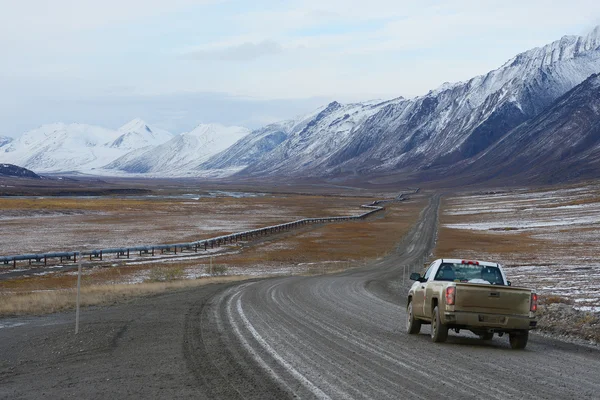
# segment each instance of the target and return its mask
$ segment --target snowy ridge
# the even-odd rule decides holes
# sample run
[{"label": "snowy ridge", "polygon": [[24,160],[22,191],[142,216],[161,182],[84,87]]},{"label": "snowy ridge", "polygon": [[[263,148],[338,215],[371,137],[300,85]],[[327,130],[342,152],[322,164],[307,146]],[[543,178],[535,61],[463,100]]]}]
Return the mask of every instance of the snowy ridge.
[{"label": "snowy ridge", "polygon": [[145,122],[138,118],[136,118],[118,129],[122,134],[109,146],[113,148],[118,148],[126,150],[135,150],[146,147],[159,145],[166,142],[174,136],[169,132],[155,128],[150,128]]},{"label": "snowy ridge", "polygon": [[238,127],[229,127],[218,124],[200,124],[192,131],[175,136],[163,144],[124,155],[105,166],[105,170],[113,170],[131,173],[158,174],[166,176],[184,176],[193,175],[191,171],[197,170],[200,164],[212,156],[226,149],[249,133],[248,128]]},{"label": "snowy ridge", "polygon": [[13,141],[13,138],[5,136],[0,136],[0,147],[4,146]]},{"label": "snowy ridge", "polygon": [[[408,100],[400,98],[381,103],[367,103],[343,105],[333,102],[319,112],[310,115],[285,133],[287,138],[247,167],[242,173],[250,175],[317,176],[329,176],[384,173],[406,169],[413,171],[448,165],[467,159],[485,150],[512,129],[543,111],[561,96],[600,70],[600,27],[584,37],[567,36],[546,46],[521,53],[499,68],[465,82],[447,83],[423,96]],[[235,154],[254,152],[252,139],[259,140],[265,132],[258,129],[248,139],[210,161],[207,166],[227,167],[235,165]]]},{"label": "snowy ridge", "polygon": [[74,171],[89,172],[101,167],[125,154],[138,146],[145,147],[161,139],[153,134],[150,128],[145,132],[123,132],[85,124],[70,124],[56,123],[42,126],[27,132],[11,142],[0,147],[0,162],[12,163],[39,172],[59,172]]}]

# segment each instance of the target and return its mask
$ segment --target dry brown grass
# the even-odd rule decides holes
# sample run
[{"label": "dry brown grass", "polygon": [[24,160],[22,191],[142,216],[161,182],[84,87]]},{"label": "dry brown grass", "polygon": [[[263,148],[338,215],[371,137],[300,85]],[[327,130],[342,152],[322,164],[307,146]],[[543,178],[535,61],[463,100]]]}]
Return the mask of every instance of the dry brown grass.
[{"label": "dry brown grass", "polygon": [[[498,214],[482,213],[474,215],[449,215],[441,211],[440,216],[440,227],[438,233],[438,243],[434,252],[435,258],[469,258],[478,259],[484,257],[490,257],[495,260],[511,260],[515,255],[519,255],[519,263],[530,263],[538,261],[550,251],[572,252],[574,245],[570,243],[564,243],[536,238],[537,231],[531,230],[523,230],[512,227],[507,227],[499,229],[479,230],[457,229],[444,227],[447,225],[481,221],[494,221]],[[442,204],[442,210],[447,209],[453,200],[443,199]],[[562,202],[557,205],[564,205]]]},{"label": "dry brown grass", "polygon": [[539,305],[561,304],[566,304],[571,305],[575,304],[573,300],[562,296],[554,295],[545,295],[547,296],[540,295],[538,301]]},{"label": "dry brown grass", "polygon": [[[320,225],[262,238],[237,247],[242,253],[220,256],[214,270],[225,271],[232,267],[246,268],[258,265],[276,268],[304,263],[309,263],[310,267],[302,269],[302,273],[315,274],[336,272],[361,264],[364,260],[381,256],[390,252],[416,221],[427,200],[422,198],[388,205],[386,210],[365,220]],[[189,259],[166,263],[149,259],[145,264],[128,265],[126,260],[107,260],[103,265],[85,270],[82,280],[82,305],[108,304],[130,298],[179,288],[246,278],[242,277],[216,277],[193,280],[182,280],[186,268],[207,268],[208,260]],[[226,221],[251,218],[256,210],[277,210],[276,219],[268,223],[288,222],[296,217],[315,217],[356,214],[364,211],[357,206],[367,202],[365,198],[306,196],[289,195],[242,199],[222,198],[216,208],[214,199],[194,205],[197,212],[205,213],[213,217],[217,214]],[[49,275],[36,276],[0,281],[0,315],[37,314],[59,311],[73,307],[75,299],[73,289],[76,285],[76,276],[71,273],[57,273]],[[184,216],[188,214],[190,205],[178,202],[144,201],[131,201],[125,208],[118,198],[103,201],[91,200],[83,208],[106,211],[116,206],[123,215],[123,219],[111,214],[108,218],[123,225],[139,211],[136,207],[140,207],[143,212],[163,212],[167,218],[180,214]],[[49,200],[43,204],[59,207],[81,205],[79,201],[73,203]],[[149,277],[141,284],[117,284],[142,275]],[[265,226],[268,222],[260,216],[252,221],[255,226]],[[168,234],[171,224],[164,224],[156,228]],[[216,236],[219,232],[211,232],[211,236]],[[116,262],[120,265],[112,266]]]},{"label": "dry brown grass", "polygon": [[[251,247],[241,254],[224,257],[224,262],[240,265],[249,264],[254,264],[267,261],[278,263],[304,263],[328,261],[355,261],[379,257],[389,253],[416,221],[425,204],[425,200],[420,200],[388,205],[383,214],[376,215],[365,220],[328,224],[293,236],[280,239],[275,237],[270,243]],[[281,243],[281,246],[273,246],[273,242]]]},{"label": "dry brown grass", "polygon": [[[10,217],[2,221],[3,234],[0,238],[0,255],[65,251],[132,246],[146,244],[175,243],[193,241],[303,218],[330,216],[351,215],[361,212],[358,206],[367,200],[363,198],[298,195],[266,195],[261,197],[243,198],[202,198],[198,200],[164,199],[76,198],[0,199],[0,216]],[[38,218],[45,215],[51,218]]]},{"label": "dry brown grass", "polygon": [[547,246],[546,241],[533,238],[527,233],[517,233],[513,231],[510,235],[506,235],[496,234],[492,231],[488,232],[452,229],[443,227],[439,228],[438,237],[438,244],[434,252],[436,258],[466,258],[479,259],[482,255],[492,255],[496,256],[521,254],[525,257],[521,258],[523,262],[530,262],[537,259],[536,253],[541,246]]},{"label": "dry brown grass", "polygon": [[[251,277],[241,276],[228,276],[226,277],[213,277],[194,280],[184,280],[164,282],[156,282],[131,285],[105,285],[83,286],[81,292],[81,305],[84,306],[113,304],[134,298],[162,293],[171,290],[175,290],[201,286],[209,284],[234,282],[248,279]],[[72,289],[40,292],[30,292],[8,295],[0,295],[0,315],[7,316],[13,315],[46,314],[73,309],[76,304],[76,289]]]},{"label": "dry brown grass", "polygon": [[[508,208],[509,212],[472,212],[481,209],[481,198],[475,199],[464,196],[444,199],[440,216],[440,226],[437,247],[435,251],[436,258],[450,257],[494,260],[509,266],[525,266],[508,272],[518,271],[518,279],[526,282],[525,286],[534,288],[539,292],[538,329],[560,335],[566,335],[600,342],[600,322],[597,314],[577,310],[577,305],[598,305],[592,301],[598,296],[590,282],[570,269],[576,266],[586,271],[593,271],[597,262],[597,225],[592,222],[561,226],[544,226],[543,221],[552,221],[556,218],[567,218],[587,217],[590,222],[594,220],[590,217],[600,201],[600,194],[593,188],[583,188],[582,192],[553,191],[547,195],[525,197],[521,191],[514,199],[507,195],[500,199],[491,199],[488,208]],[[446,228],[444,224],[476,224],[481,223],[501,227],[496,229],[477,230]],[[508,225],[522,219],[526,222],[523,229],[517,229]],[[470,211],[461,215],[445,213],[446,210],[465,210]],[[553,210],[555,207],[585,205],[590,207],[569,209],[564,208]]]}]

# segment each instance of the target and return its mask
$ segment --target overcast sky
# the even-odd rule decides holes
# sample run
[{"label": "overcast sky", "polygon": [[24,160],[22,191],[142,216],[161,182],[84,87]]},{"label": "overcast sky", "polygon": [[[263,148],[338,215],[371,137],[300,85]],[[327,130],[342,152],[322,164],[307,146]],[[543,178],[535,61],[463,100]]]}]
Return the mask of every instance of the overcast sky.
[{"label": "overcast sky", "polygon": [[42,124],[54,122],[82,122],[115,128],[135,117],[177,133],[193,128],[198,123],[216,122],[255,127],[310,111],[334,99],[342,102],[421,95],[445,82],[462,81],[496,68],[518,53],[554,41],[567,34],[583,35],[600,23],[600,1],[492,0],[413,1],[391,0],[306,0],[302,1],[262,0],[0,0],[0,135],[14,136]]}]

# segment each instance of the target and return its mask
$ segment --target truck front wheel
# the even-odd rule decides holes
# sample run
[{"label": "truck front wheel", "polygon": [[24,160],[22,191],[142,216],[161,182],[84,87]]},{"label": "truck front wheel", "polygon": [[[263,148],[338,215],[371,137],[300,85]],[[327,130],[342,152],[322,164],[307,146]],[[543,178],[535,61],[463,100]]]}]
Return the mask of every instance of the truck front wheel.
[{"label": "truck front wheel", "polygon": [[433,310],[432,320],[431,325],[431,335],[432,341],[438,343],[445,342],[448,336],[448,329],[447,325],[441,323],[440,314],[438,306],[436,306]]},{"label": "truck front wheel", "polygon": [[527,330],[522,330],[524,331],[511,332],[509,335],[509,341],[512,349],[524,349],[526,346],[528,341],[529,331]]},{"label": "truck front wheel", "polygon": [[407,315],[406,330],[408,334],[416,334],[420,333],[421,325],[421,321],[417,319],[416,320],[413,313],[412,302],[413,301],[410,301],[407,307]]}]

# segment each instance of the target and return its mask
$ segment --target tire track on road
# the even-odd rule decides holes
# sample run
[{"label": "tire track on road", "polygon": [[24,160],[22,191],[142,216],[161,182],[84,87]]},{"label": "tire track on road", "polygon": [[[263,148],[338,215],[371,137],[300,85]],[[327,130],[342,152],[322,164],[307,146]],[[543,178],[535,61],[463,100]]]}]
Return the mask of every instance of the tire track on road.
[{"label": "tire track on road", "polygon": [[[600,392],[600,382],[593,379],[594,371],[600,370],[600,352],[537,337],[532,339],[528,351],[511,351],[504,338],[485,343],[469,334],[451,335],[447,344],[433,344],[425,334],[414,336],[404,333],[406,286],[402,285],[402,265],[419,262],[435,245],[440,196],[435,196],[421,214],[419,221],[398,246],[397,252],[377,262],[371,267],[325,276],[276,278],[238,286],[215,297],[214,319],[203,322],[218,325],[220,333],[229,336],[228,345],[233,347],[228,364],[242,363],[263,373],[263,377],[279,387],[287,397],[314,398],[431,398],[440,397],[509,399],[514,398],[574,398]],[[220,373],[230,375],[225,367]]]}]

